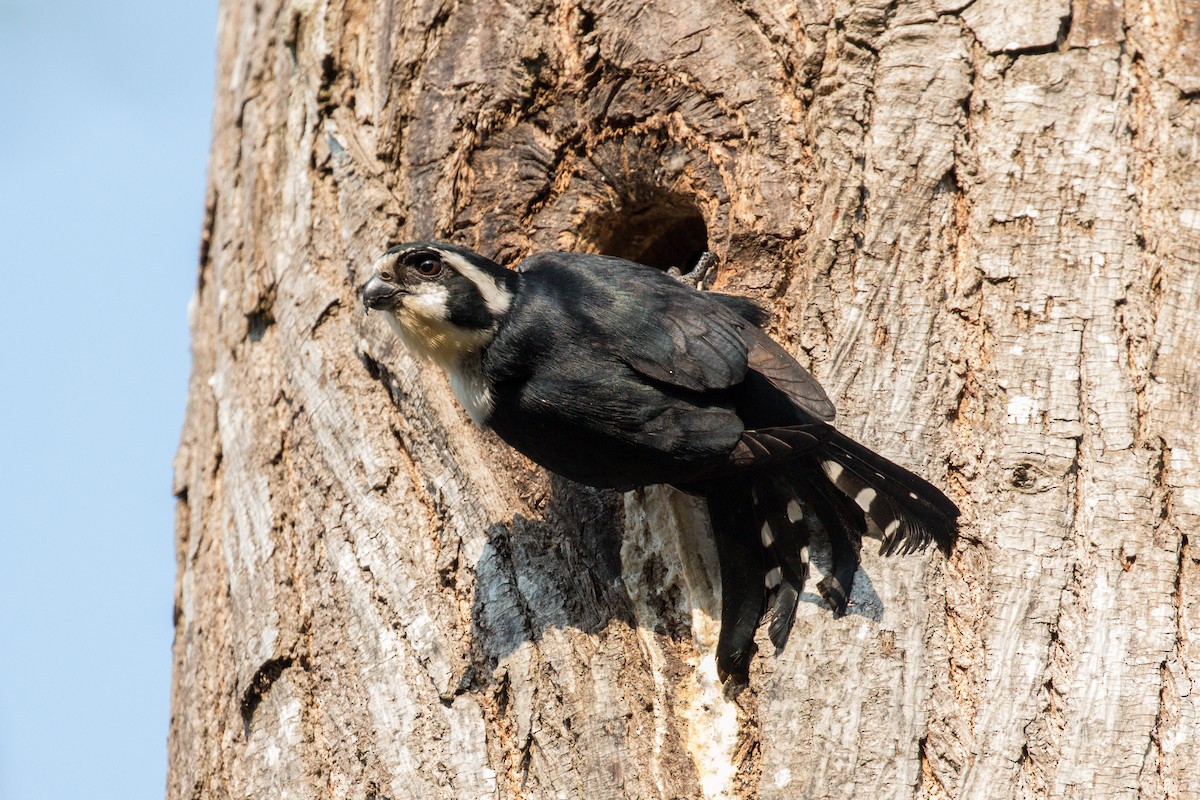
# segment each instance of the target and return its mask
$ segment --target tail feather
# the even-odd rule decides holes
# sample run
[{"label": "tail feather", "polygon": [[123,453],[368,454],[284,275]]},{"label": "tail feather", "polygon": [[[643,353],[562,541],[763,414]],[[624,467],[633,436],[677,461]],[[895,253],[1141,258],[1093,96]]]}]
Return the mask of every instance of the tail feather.
[{"label": "tail feather", "polygon": [[890,555],[898,552],[906,554],[922,549],[934,541],[945,551],[949,551],[955,537],[958,508],[936,488],[918,476],[859,445],[841,434],[836,434],[825,446],[820,462],[826,477],[840,492],[853,500],[881,533],[881,554]]},{"label": "tail feather", "polygon": [[766,574],[763,548],[754,526],[753,504],[749,487],[726,487],[705,494],[713,529],[718,558],[722,589],[721,625],[716,654],[718,675],[722,681],[731,678],[737,683],[747,683],[750,662],[757,648],[754,642],[755,632],[763,616],[766,591],[764,582]]},{"label": "tail feather", "polygon": [[863,510],[818,473],[802,472],[797,475],[797,480],[806,486],[812,499],[811,507],[827,534],[831,553],[831,567],[829,573],[817,585],[817,589],[838,616],[846,613],[860,559],[861,538],[867,529]]},{"label": "tail feather", "polygon": [[774,605],[773,616],[768,628],[768,635],[778,654],[784,650],[794,623],[799,601],[799,597],[803,582],[803,578],[797,578],[796,582],[787,584],[781,588]]},{"label": "tail feather", "polygon": [[[755,633],[768,609],[773,613],[767,632],[777,651],[785,647],[809,570],[807,508],[829,534],[832,569],[815,587],[838,615],[846,612],[859,562],[862,535],[878,530],[882,554],[909,553],[935,542],[948,552],[956,534],[958,508],[935,487],[914,474],[836,432],[815,451],[782,463],[778,469],[765,469],[686,488],[705,496],[716,542],[722,589],[721,627],[717,647],[717,669],[722,681],[748,682],[749,664],[756,651]],[[748,446],[776,447],[775,437],[753,440]]]},{"label": "tail feather", "polygon": [[778,652],[785,647],[794,620],[802,590],[808,573],[808,547],[809,533],[804,521],[804,511],[795,489],[783,481],[764,479],[755,485],[752,491],[756,519],[760,526],[760,536],[769,569],[766,576],[767,604],[772,610],[772,619],[767,633]]}]

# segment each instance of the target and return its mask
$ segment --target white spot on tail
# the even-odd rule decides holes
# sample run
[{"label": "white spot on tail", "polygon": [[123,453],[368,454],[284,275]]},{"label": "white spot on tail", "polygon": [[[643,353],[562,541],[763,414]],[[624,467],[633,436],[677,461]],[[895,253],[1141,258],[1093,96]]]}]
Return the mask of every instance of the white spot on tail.
[{"label": "white spot on tail", "polygon": [[895,519],[888,523],[888,524],[884,530],[885,537],[890,537],[898,531],[902,524],[900,519]]},{"label": "white spot on tail", "polygon": [[763,546],[769,547],[774,544],[775,538],[768,522],[764,522],[760,531],[760,536]]},{"label": "white spot on tail", "polygon": [[803,519],[803,512],[798,502],[794,498],[787,503],[786,511],[789,522],[796,523]]},{"label": "white spot on tail", "polygon": [[836,483],[843,473],[843,468],[839,463],[830,460],[822,461],[822,465],[826,474],[830,481]]},{"label": "white spot on tail", "polygon": [[877,492],[872,488],[868,487],[861,490],[854,498],[857,505],[865,511],[869,512],[871,504],[877,495]]},{"label": "white spot on tail", "polygon": [[800,552],[800,558],[803,563],[807,564],[809,561],[809,549],[807,545],[801,547]]},{"label": "white spot on tail", "polygon": [[776,566],[769,571],[765,577],[765,584],[767,589],[773,589],[779,586],[782,581],[782,572],[780,567]]}]

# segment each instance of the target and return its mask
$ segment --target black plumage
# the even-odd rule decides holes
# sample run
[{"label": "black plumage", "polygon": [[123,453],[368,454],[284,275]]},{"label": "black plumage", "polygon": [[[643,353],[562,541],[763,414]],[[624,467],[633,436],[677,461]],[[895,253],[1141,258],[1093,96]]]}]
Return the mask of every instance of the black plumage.
[{"label": "black plumage", "polygon": [[[532,460],[561,475],[588,485],[621,489],[662,482],[706,498],[720,561],[723,612],[716,662],[722,676],[745,681],[759,623],[771,611],[770,638],[778,649],[785,644],[808,571],[808,512],[829,532],[833,569],[817,588],[838,613],[849,603],[862,535],[875,531],[885,553],[909,552],[935,542],[948,550],[955,534],[958,508],[934,486],[839,433],[831,424],[835,410],[818,382],[761,329],[767,314],[746,298],[698,291],[658,270],[612,257],[564,253],[539,254],[525,259],[513,273],[467,250],[440,243],[416,243],[391,249],[378,263],[363,296],[370,307],[394,311],[398,334],[422,348],[421,336],[454,336],[460,319],[463,346],[426,353],[448,369],[457,392],[474,417]],[[441,259],[447,269],[427,276],[429,258]],[[437,298],[444,298],[446,311],[438,318]]]}]

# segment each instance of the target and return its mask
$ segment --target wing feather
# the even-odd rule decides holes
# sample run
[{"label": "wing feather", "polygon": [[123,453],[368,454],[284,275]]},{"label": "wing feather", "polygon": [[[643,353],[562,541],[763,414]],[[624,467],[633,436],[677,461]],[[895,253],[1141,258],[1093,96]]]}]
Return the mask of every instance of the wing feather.
[{"label": "wing feather", "polygon": [[823,388],[812,375],[791,357],[780,345],[759,329],[751,327],[742,332],[748,348],[748,367],[761,374],[782,391],[797,405],[819,419],[829,422],[835,418],[835,409]]}]

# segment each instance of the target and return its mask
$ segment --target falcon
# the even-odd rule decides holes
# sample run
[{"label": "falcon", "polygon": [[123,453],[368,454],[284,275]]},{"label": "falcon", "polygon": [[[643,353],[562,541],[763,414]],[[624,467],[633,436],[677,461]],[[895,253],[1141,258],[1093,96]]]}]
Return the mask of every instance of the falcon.
[{"label": "falcon", "polygon": [[770,612],[769,637],[778,650],[786,643],[809,569],[809,518],[815,518],[828,534],[832,569],[815,587],[838,615],[847,610],[864,534],[880,537],[882,554],[915,552],[934,542],[948,553],[957,533],[958,508],[935,486],[835,430],[833,405],[815,378],[762,330],[768,314],[749,298],[698,289],[662,271],[615,257],[561,252],[535,254],[510,270],[470,250],[443,242],[417,242],[392,246],[375,263],[361,293],[366,308],[381,311],[398,338],[415,355],[442,368],[467,415],[539,465],[566,478],[591,486],[622,490],[663,483],[704,499],[711,519],[721,578],[722,608],[716,662],[721,681],[747,682],[756,629]]}]

